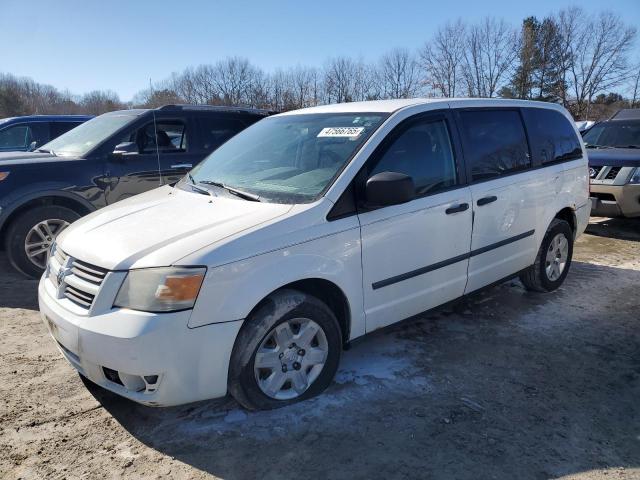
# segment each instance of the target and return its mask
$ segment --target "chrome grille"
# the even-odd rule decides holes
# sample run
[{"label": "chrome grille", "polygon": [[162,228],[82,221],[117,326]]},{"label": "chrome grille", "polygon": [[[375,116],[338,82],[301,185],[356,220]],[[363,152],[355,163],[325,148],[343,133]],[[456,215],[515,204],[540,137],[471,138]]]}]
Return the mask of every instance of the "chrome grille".
[{"label": "chrome grille", "polygon": [[84,292],[80,290],[70,286],[66,286],[64,293],[65,297],[78,305],[87,309],[89,309],[93,303],[95,296],[94,294]]},{"label": "chrome grille", "polygon": [[49,260],[48,271],[49,278],[57,290],[59,299],[66,298],[75,305],[83,309],[88,311],[92,306],[96,296],[105,278],[109,271],[105,269],[77,259],[70,256],[54,244]]},{"label": "chrome grille", "polygon": [[605,177],[606,180],[614,180],[618,174],[621,168],[622,167],[611,167]]},{"label": "chrome grille", "polygon": [[85,262],[79,261],[81,260],[74,259],[73,264],[72,262],[71,272],[75,275],[81,278],[97,285],[100,285],[108,272],[107,270],[100,267],[94,266]]},{"label": "chrome grille", "polygon": [[593,179],[597,178],[600,172],[603,167],[601,166],[592,166],[591,168],[590,166],[589,175],[591,179]]}]

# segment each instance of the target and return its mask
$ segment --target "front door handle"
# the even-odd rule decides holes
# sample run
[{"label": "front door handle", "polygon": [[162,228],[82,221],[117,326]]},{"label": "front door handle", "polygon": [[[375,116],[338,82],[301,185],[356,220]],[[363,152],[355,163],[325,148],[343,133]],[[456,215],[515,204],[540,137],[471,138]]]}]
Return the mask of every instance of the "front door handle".
[{"label": "front door handle", "polygon": [[468,203],[461,203],[461,204],[450,207],[446,209],[445,213],[448,215],[461,212],[466,211],[469,207]]},{"label": "front door handle", "polygon": [[494,196],[489,196],[480,199],[477,201],[477,205],[480,206],[486,205],[496,201],[498,197]]},{"label": "front door handle", "polygon": [[173,169],[192,168],[192,164],[190,163],[184,163],[180,164],[177,164],[171,165],[172,170]]}]

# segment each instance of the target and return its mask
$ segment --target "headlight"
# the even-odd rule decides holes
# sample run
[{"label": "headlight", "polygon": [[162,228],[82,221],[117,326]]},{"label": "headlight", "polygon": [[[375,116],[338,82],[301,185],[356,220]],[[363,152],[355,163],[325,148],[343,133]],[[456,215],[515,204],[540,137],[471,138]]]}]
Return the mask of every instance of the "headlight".
[{"label": "headlight", "polygon": [[628,183],[633,184],[640,184],[640,167],[637,167],[635,170]]},{"label": "headlight", "polygon": [[167,268],[152,268],[129,271],[117,295],[114,306],[151,312],[168,312],[193,308],[206,272],[206,267],[195,268],[169,267]]}]

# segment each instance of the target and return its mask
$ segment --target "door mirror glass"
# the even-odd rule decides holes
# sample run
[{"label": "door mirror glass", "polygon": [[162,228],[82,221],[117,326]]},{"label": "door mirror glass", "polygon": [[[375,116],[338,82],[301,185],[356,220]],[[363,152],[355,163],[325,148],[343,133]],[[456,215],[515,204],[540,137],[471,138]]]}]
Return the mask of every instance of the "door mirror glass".
[{"label": "door mirror glass", "polygon": [[118,156],[135,154],[139,153],[138,145],[134,142],[124,142],[117,145],[116,146],[112,154]]},{"label": "door mirror glass", "polygon": [[32,141],[29,146],[28,149],[30,152],[35,150],[37,146],[37,142],[36,141]]},{"label": "door mirror glass", "polygon": [[414,199],[416,195],[416,190],[412,177],[402,173],[385,171],[374,175],[367,180],[365,191],[367,207],[381,207],[399,204],[408,202]]}]

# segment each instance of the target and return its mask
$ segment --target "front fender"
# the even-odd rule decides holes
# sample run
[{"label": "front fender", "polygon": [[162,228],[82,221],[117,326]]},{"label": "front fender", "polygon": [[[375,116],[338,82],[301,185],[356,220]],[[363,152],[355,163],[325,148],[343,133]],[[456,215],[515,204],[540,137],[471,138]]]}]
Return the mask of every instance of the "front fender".
[{"label": "front fender", "polygon": [[341,289],[347,300],[351,314],[351,339],[364,334],[365,330],[364,312],[362,306],[362,280],[360,231],[357,227],[348,230],[232,263],[209,269],[188,325],[193,328],[213,323],[233,321],[246,318],[257,304],[274,291],[290,283],[307,279],[322,279],[332,282]]},{"label": "front fender", "polygon": [[72,192],[55,188],[57,185],[50,183],[26,186],[10,192],[12,193],[3,199],[3,203],[0,206],[0,229],[2,229],[7,221],[15,211],[32,201],[42,198],[49,197],[64,199],[73,201],[80,205],[89,212],[95,211],[98,207],[86,198],[79,194]]}]

